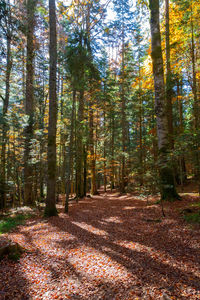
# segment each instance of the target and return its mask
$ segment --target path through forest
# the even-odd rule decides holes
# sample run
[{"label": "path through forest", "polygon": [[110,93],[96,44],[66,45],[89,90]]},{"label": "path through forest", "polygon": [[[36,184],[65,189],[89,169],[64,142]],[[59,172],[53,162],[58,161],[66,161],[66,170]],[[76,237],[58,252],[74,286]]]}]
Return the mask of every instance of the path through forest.
[{"label": "path through forest", "polygon": [[[91,299],[127,299],[200,299],[200,249],[199,245],[200,235],[198,228],[190,228],[180,217],[179,208],[184,206],[189,198],[166,207],[166,218],[162,220],[160,205],[155,205],[152,201],[147,205],[146,200],[138,196],[122,195],[115,193],[103,193],[70,205],[70,217],[61,212],[58,217],[53,217],[49,219],[35,218],[27,221],[26,225],[20,226],[14,231],[2,236],[17,242],[28,250],[17,263],[10,261],[6,258],[0,263],[0,299]],[[190,196],[190,202],[195,201]]]}]

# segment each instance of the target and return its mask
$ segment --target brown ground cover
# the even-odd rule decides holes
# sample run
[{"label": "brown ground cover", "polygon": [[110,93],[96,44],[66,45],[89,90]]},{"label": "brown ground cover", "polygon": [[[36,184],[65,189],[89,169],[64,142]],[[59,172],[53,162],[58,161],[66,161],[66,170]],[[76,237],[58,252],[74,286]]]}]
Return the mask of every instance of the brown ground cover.
[{"label": "brown ground cover", "polygon": [[155,198],[150,198],[147,206],[146,199],[136,195],[120,195],[116,193],[105,193],[101,192],[100,195],[84,199],[78,203],[73,202],[70,206],[70,216],[65,215],[60,207],[59,217],[53,217],[47,220],[37,217],[27,221],[25,225],[21,225],[11,233],[2,235],[0,239],[10,239],[27,249],[18,262],[14,262],[5,257],[0,263],[0,299],[35,299],[94,299],[117,299],[200,299],[200,231],[198,226],[192,227],[181,218],[180,210],[197,201],[197,196],[184,195],[182,201],[178,201],[172,204],[165,204],[166,217],[162,218],[160,206],[155,204]]}]

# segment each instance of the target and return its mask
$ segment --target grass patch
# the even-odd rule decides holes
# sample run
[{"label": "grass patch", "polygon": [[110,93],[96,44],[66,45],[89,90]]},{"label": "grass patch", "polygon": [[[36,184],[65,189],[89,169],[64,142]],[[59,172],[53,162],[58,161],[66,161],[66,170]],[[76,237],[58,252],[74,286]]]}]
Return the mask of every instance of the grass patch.
[{"label": "grass patch", "polygon": [[196,202],[198,203],[194,203],[189,206],[193,207],[197,207],[200,208],[200,202]]},{"label": "grass patch", "polygon": [[7,217],[2,220],[0,220],[0,234],[6,233],[10,231],[12,229],[19,225],[21,225],[25,223],[25,219],[26,220],[32,216],[33,215],[25,215],[22,214],[11,217]]},{"label": "grass patch", "polygon": [[187,221],[189,223],[196,223],[200,224],[200,212],[197,212],[195,213],[188,214],[183,216],[185,217],[183,217],[185,221]]}]

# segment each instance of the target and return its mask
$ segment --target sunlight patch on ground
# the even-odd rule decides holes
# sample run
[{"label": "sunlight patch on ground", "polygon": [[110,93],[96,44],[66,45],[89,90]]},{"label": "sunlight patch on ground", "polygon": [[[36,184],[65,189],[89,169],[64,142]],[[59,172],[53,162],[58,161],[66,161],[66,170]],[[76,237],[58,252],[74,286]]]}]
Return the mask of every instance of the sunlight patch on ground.
[{"label": "sunlight patch on ground", "polygon": [[98,229],[98,228],[93,227],[93,226],[88,224],[84,222],[82,222],[72,221],[72,224],[76,224],[74,225],[78,226],[83,229],[87,230],[87,231],[92,233],[96,235],[103,236],[108,236],[108,233],[106,231]]},{"label": "sunlight patch on ground", "polygon": [[[21,232],[17,234],[13,233],[12,238],[13,241],[18,243],[27,249],[27,250],[36,251],[37,251],[38,248],[40,252],[44,254],[47,253],[54,256],[59,257],[65,254],[67,250],[67,246],[71,243],[72,243],[77,240],[77,238],[71,234],[67,232],[59,232],[59,235],[55,229],[55,228],[48,223],[39,223],[32,226],[30,226],[22,227]],[[59,244],[63,241],[66,243],[66,248]],[[34,232],[30,237],[29,233],[30,230]],[[49,247],[49,243],[50,243],[56,247]]]},{"label": "sunlight patch on ground", "polygon": [[134,207],[128,206],[126,206],[122,209],[125,210],[131,210],[137,208],[133,206]]},{"label": "sunlight patch on ground", "polygon": [[74,267],[76,269],[80,271],[80,269],[83,274],[91,279],[100,280],[104,279],[104,280],[113,282],[114,281],[121,281],[130,278],[132,275],[125,267],[112,260],[110,257],[93,248],[83,246],[83,247],[69,251],[68,260]]},{"label": "sunlight patch on ground", "polygon": [[188,196],[186,195],[191,196],[199,197],[199,193],[195,192],[183,192],[185,193],[180,192],[180,194],[179,192],[180,196]]},{"label": "sunlight patch on ground", "polygon": [[103,222],[111,223],[122,224],[123,223],[119,217],[115,216],[116,217],[111,217],[102,219]]},{"label": "sunlight patch on ground", "polygon": [[[21,275],[24,279],[31,287],[31,289],[26,293],[33,296],[34,298],[35,294],[34,291],[38,289],[38,286],[40,286],[40,293],[41,299],[46,299],[42,297],[49,289],[48,282],[52,281],[51,280],[51,274],[47,267],[40,263],[38,263],[34,260],[33,259],[29,260],[29,256],[24,257],[26,258],[21,259],[20,263],[21,262],[19,270],[21,274]],[[48,262],[47,265],[48,267]]]},{"label": "sunlight patch on ground", "polygon": [[[187,261],[181,261],[183,260],[178,261],[176,260],[171,256],[167,253],[163,251],[160,251],[151,247],[135,242],[123,240],[119,240],[114,242],[114,243],[118,245],[134,251],[146,253],[149,256],[154,260],[157,261],[162,264],[174,268],[174,267],[184,273],[188,273],[187,272],[189,265]],[[193,275],[199,278],[200,278],[200,272],[197,265],[196,267],[194,263],[193,268],[196,270],[190,273],[192,274],[193,272]],[[191,262],[189,262],[190,264],[191,266]]]}]

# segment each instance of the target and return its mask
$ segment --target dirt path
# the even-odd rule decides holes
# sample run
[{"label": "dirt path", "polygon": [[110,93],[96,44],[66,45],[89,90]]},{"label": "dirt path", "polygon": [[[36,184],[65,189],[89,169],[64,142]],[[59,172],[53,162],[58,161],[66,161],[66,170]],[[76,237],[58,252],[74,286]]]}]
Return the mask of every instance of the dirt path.
[{"label": "dirt path", "polygon": [[149,220],[159,221],[161,217],[160,206],[151,204],[147,206],[146,201],[138,196],[121,196],[116,193],[103,194],[70,205],[70,216],[60,213],[59,217],[53,217],[48,220],[38,218],[28,221],[25,226],[21,226],[14,232],[3,236],[9,238],[23,246],[30,251],[23,254],[19,262],[15,263],[10,261],[6,258],[0,262],[0,299],[43,299],[91,299],[95,300],[99,299],[126,299],[200,299],[200,233],[198,228],[192,229],[185,223],[181,219],[175,208],[184,206],[185,201],[173,204],[170,209],[166,209],[167,217],[159,222],[153,222]]}]

